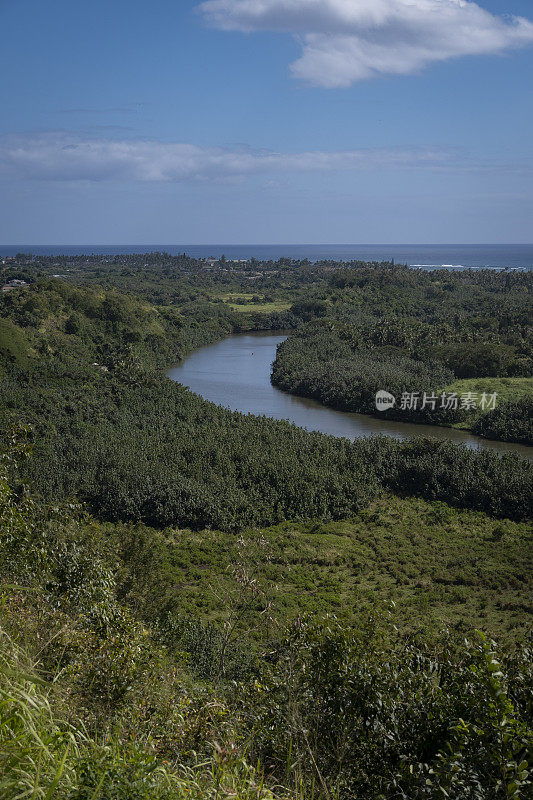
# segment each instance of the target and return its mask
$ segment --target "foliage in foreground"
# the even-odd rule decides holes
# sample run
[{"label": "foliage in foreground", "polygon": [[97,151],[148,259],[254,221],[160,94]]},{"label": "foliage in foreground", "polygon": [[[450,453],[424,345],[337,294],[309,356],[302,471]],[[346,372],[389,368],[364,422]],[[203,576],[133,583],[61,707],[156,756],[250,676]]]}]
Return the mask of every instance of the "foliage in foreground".
[{"label": "foliage in foreground", "polygon": [[[166,630],[148,627],[132,608],[121,607],[118,597],[122,570],[115,547],[74,507],[45,507],[8,480],[5,463],[0,482],[0,584],[2,588],[0,651],[0,788],[6,800],[28,797],[52,800],[179,800],[184,797],[253,800],[280,797],[350,800],[526,800],[530,786],[528,760],[531,747],[531,653],[527,646],[499,655],[491,641],[482,637],[459,648],[454,638],[436,636],[432,646],[405,638],[395,627],[394,618],[360,611],[347,626],[332,618],[311,625],[297,619],[287,633],[269,627],[258,641],[252,658],[244,652],[240,683],[228,682],[224,669],[210,671],[215,680],[198,682],[198,660],[209,656],[209,630],[198,623],[196,645],[185,654],[164,645]],[[246,577],[246,564],[235,575],[245,594],[226,610],[226,621],[243,612],[260,616],[263,600]],[[253,651],[250,633],[240,628],[244,646]],[[12,448],[21,457],[24,447],[14,441]]]},{"label": "foliage in foreground", "polygon": [[[297,623],[251,682],[226,690],[229,706],[245,734],[247,755],[263,766],[253,770],[243,758],[243,746],[213,746],[213,756],[191,767],[185,751],[171,762],[160,758],[152,740],[139,737],[139,741],[121,739],[119,727],[98,740],[88,735],[79,720],[68,722],[59,717],[56,708],[61,675],[52,683],[42,680],[23,654],[1,631],[0,636],[0,790],[5,800],[29,797],[56,800],[180,800],[185,797],[254,800],[288,797],[358,800],[441,800],[526,800],[531,784],[529,764],[533,733],[526,723],[531,712],[531,654],[525,650],[502,662],[492,643],[481,637],[459,656],[443,643],[437,653],[416,645],[395,640],[393,630],[371,618],[362,618],[359,631],[344,629],[332,619],[321,626]],[[267,784],[288,787],[271,791]]]},{"label": "foliage in foreground", "polygon": [[350,631],[331,620],[319,625],[296,624],[281,646],[272,668],[266,668],[251,693],[239,695],[252,731],[253,748],[273,770],[313,776],[324,797],[419,800],[506,800],[527,796],[531,783],[528,764],[533,744],[533,733],[527,723],[531,710],[531,652],[526,649],[502,665],[492,642],[480,635],[475,643],[467,642],[459,657],[443,640],[436,651],[398,639],[393,631],[371,617],[362,618],[360,630]]},{"label": "foliage in foreground", "polygon": [[209,762],[192,767],[162,761],[148,744],[123,741],[116,735],[100,742],[88,735],[81,724],[71,724],[60,718],[54,708],[55,685],[40,678],[21,650],[0,630],[0,794],[4,800],[19,800],[26,797],[36,800],[157,800],[210,799],[273,800],[274,795],[264,786],[261,776],[238,754],[224,753],[219,749]]},{"label": "foliage in foreground", "polygon": [[[248,800],[267,800],[273,796],[258,772],[247,763],[236,717],[212,687],[193,684],[183,668],[183,657],[170,658],[155,636],[131,611],[117,602],[115,555],[74,505],[49,507],[34,502],[23,488],[7,480],[6,455],[0,461],[0,796],[8,800],[30,797],[41,800],[173,800],[184,798],[241,798]],[[14,441],[9,458],[23,456],[25,447]]]}]

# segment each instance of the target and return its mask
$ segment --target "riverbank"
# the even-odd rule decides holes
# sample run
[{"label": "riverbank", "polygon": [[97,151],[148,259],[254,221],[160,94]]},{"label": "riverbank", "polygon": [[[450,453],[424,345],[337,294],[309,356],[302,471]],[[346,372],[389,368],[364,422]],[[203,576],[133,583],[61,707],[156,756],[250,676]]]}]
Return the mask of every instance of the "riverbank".
[{"label": "riverbank", "polygon": [[491,450],[501,454],[513,453],[529,460],[533,459],[533,449],[524,445],[485,439],[464,430],[434,425],[425,425],[382,419],[373,416],[335,410],[315,400],[290,394],[274,387],[270,381],[271,364],[275,358],[278,345],[286,339],[285,335],[263,332],[236,334],[194,351],[179,364],[168,371],[167,375],[206,399],[234,411],[290,421],[303,428],[353,440],[374,435],[383,435],[402,440],[424,437],[450,441],[477,450]]}]

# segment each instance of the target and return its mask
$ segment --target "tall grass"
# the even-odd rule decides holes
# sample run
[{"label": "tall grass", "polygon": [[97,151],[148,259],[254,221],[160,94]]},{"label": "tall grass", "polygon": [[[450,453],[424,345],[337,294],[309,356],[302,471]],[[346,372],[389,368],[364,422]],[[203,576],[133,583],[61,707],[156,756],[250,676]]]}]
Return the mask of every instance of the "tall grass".
[{"label": "tall grass", "polygon": [[83,735],[55,719],[48,700],[49,685],[32,673],[22,651],[13,644],[4,633],[0,631],[0,796],[6,800],[26,798],[49,800],[59,796],[66,796],[74,789],[76,782],[74,763],[79,756],[84,740]]},{"label": "tall grass", "polygon": [[274,800],[280,796],[264,786],[261,774],[238,755],[216,747],[212,758],[194,767],[169,766],[157,760],[149,750],[125,744],[112,736],[102,743],[90,738],[84,731],[58,718],[54,712],[55,685],[40,678],[22,650],[11,641],[4,631],[0,630],[0,797],[4,800],[186,800],[230,800]]}]

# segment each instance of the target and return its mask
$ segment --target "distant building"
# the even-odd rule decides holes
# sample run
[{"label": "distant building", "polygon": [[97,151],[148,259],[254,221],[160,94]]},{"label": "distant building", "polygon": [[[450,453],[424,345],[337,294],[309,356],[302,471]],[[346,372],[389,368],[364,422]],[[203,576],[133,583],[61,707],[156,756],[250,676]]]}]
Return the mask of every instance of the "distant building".
[{"label": "distant building", "polygon": [[26,281],[17,279],[12,279],[0,288],[2,292],[10,291],[14,289],[27,287],[30,285]]}]

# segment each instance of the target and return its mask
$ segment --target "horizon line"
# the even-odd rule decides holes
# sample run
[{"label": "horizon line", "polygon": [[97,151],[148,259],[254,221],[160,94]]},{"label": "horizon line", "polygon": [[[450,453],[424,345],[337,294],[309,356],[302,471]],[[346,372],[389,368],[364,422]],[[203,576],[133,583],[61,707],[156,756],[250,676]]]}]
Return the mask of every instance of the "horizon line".
[{"label": "horizon line", "polygon": [[237,242],[175,243],[168,242],[164,243],[118,243],[114,242],[110,243],[101,242],[95,243],[26,243],[0,244],[0,248],[7,247],[11,248],[20,247],[148,247],[156,246],[161,247],[165,246],[172,247],[406,247],[410,246],[423,247],[431,246],[448,247],[456,246],[465,247],[533,246],[533,242],[524,242],[513,242],[321,242],[317,243],[301,242],[292,243],[284,242],[269,243],[261,242],[241,243]]}]

